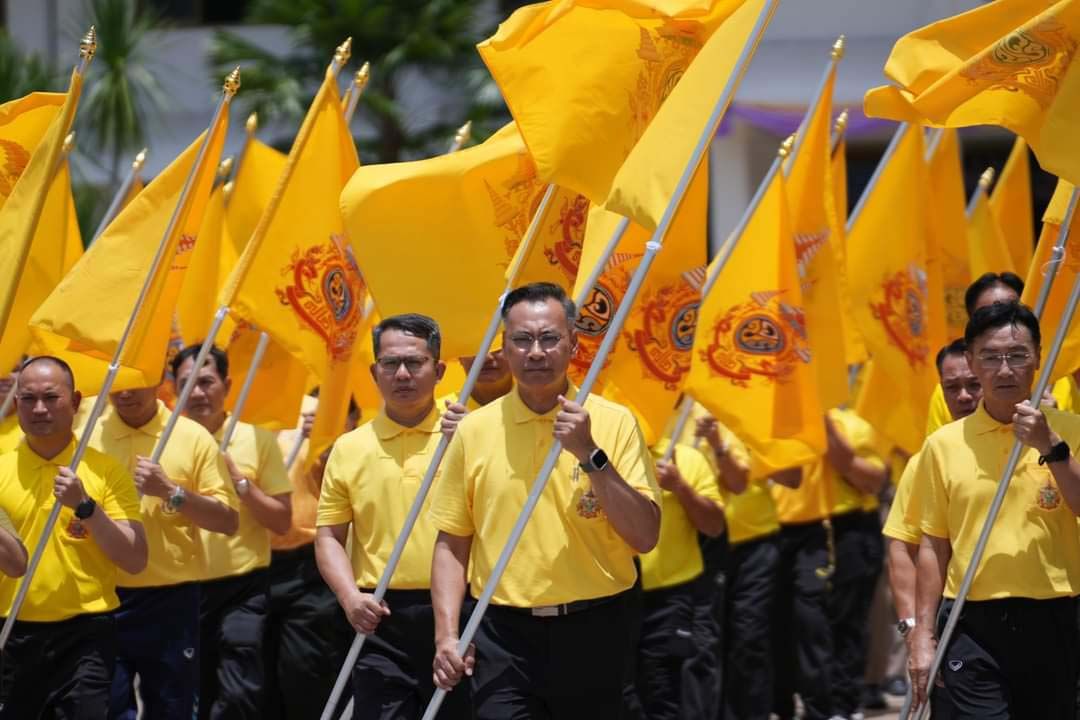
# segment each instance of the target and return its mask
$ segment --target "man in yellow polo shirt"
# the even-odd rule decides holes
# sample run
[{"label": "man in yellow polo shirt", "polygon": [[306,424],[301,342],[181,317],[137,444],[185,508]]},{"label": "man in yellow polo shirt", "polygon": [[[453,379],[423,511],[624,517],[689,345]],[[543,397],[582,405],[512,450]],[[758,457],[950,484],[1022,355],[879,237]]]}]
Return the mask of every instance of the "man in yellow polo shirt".
[{"label": "man in yellow polo shirt", "polygon": [[195,422],[180,416],[159,465],[149,460],[172,413],[157,398],[157,387],[118,391],[109,396],[111,405],[93,429],[90,446],[113,457],[129,469],[142,496],[141,506],[149,550],[147,570],[135,576],[121,572],[117,583],[121,606],[116,613],[119,642],[110,718],[135,719],[134,675],[139,674],[139,695],[148,717],[191,718],[198,691],[200,581],[204,576],[207,560],[199,533],[200,529],[231,535],[238,527],[237,499],[224,462],[211,435]]},{"label": "man in yellow polo shirt", "polygon": [[[239,500],[239,528],[233,536],[201,530],[200,537],[207,563],[201,589],[199,718],[260,717],[261,697],[265,678],[262,643],[266,616],[271,533],[284,534],[290,527],[290,486],[282,455],[271,432],[238,421],[224,457],[231,482]],[[198,374],[183,414],[208,430],[220,447],[228,415],[224,406],[231,384],[227,354],[214,346]],[[171,361],[176,394],[193,374],[200,345],[191,345],[180,350]]]},{"label": "man in yellow polo shirt", "polygon": [[[6,415],[0,415],[0,454],[13,450],[17,447],[23,436],[14,404],[11,404],[7,411]],[[15,391],[17,376],[17,371],[8,375],[0,376],[0,408],[8,396]]]},{"label": "man in yellow polo shirt", "polygon": [[[119,605],[116,588],[118,570],[139,574],[147,565],[147,545],[135,488],[130,474],[112,458],[88,448],[74,473],[69,467],[77,443],[71,428],[80,399],[70,367],[59,359],[43,356],[26,360],[19,377],[16,405],[25,440],[12,452],[0,456],[0,511],[10,517],[19,536],[37,544],[53,505],[59,501],[62,507],[7,643],[0,673],[0,718],[105,718],[109,711],[111,684],[117,648],[117,635],[112,613]],[[0,614],[10,615],[20,580],[0,578]]]},{"label": "man in yellow polo shirt", "polygon": [[[439,530],[432,567],[432,598],[435,611],[435,683],[452,689],[469,672],[478,720],[536,713],[565,719],[619,716],[625,675],[627,592],[637,579],[633,556],[650,551],[658,540],[660,520],[659,497],[651,458],[631,411],[591,394],[583,407],[567,398],[576,394],[565,374],[577,345],[574,323],[577,311],[560,286],[537,282],[511,291],[503,304],[503,348],[515,380],[515,391],[465,417],[457,427],[435,486],[432,515]],[[474,595],[481,594],[538,472],[555,439],[562,443],[561,455],[478,631],[476,659],[457,655],[461,606],[468,582]]]},{"label": "man in yellow polo shirt", "polygon": [[[372,421],[338,439],[327,462],[319,503],[316,555],[320,570],[356,630],[369,636],[353,671],[354,718],[373,719],[418,718],[434,692],[430,671],[435,651],[431,641],[434,629],[430,589],[431,557],[436,531],[427,513],[430,497],[410,535],[383,602],[377,604],[372,596],[441,437],[439,415],[433,390],[446,369],[439,358],[441,342],[438,326],[430,317],[408,314],[384,318],[373,331],[374,358],[371,370],[385,406]],[[462,718],[468,716],[468,700],[463,692],[450,696],[439,717]],[[345,548],[351,522],[353,539],[351,563]]]},{"label": "man in yellow polo shirt", "polygon": [[1041,718],[1049,720],[1075,718],[1077,673],[1080,666],[1080,639],[1077,635],[1076,597],[1080,590],[1080,467],[1071,450],[1080,445],[1080,417],[1053,409],[1032,407],[1028,399],[1039,367],[1041,336],[1038,321],[1030,310],[1021,304],[995,304],[976,311],[965,328],[968,361],[983,387],[983,401],[974,413],[935,432],[923,446],[913,482],[926,490],[920,515],[923,534],[917,577],[916,620],[912,641],[911,664],[916,702],[925,702],[928,672],[936,649],[936,637],[958,592],[1014,442],[1019,439],[1024,448],[951,641],[944,654],[940,673],[957,717]]}]

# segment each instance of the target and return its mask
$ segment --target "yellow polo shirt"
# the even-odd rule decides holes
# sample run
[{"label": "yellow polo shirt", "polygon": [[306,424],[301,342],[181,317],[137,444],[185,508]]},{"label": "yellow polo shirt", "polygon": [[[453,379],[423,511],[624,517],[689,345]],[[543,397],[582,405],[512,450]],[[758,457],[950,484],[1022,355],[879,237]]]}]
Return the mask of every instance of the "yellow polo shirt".
[{"label": "yellow polo shirt", "polygon": [[[72,508],[62,507],[18,619],[39,622],[56,622],[82,614],[108,612],[120,606],[116,593],[119,571],[91,537],[87,528],[75,518]],[[38,455],[25,443],[0,457],[0,508],[12,519],[17,535],[33,545],[39,541],[54,503],[54,480],[60,467],[70,464],[76,445],[74,436],[66,449],[49,461]],[[88,447],[76,473],[88,494],[109,517],[118,521],[141,521],[139,502],[131,476],[117,461]],[[21,580],[0,576],[0,615],[8,616]]]},{"label": "yellow polo shirt", "polygon": [[913,495],[912,488],[915,481],[916,470],[921,452],[917,453],[909,459],[897,484],[892,504],[882,531],[883,535],[910,544],[916,545],[920,543],[922,535],[919,519],[912,512],[911,500]]},{"label": "yellow polo shirt", "polygon": [[[541,416],[528,409],[516,390],[465,417],[459,425],[442,464],[442,475],[435,485],[432,512],[437,529],[459,536],[472,536],[470,582],[473,595],[479,596],[526,500],[530,488],[553,443],[553,424],[559,406]],[[520,607],[544,606],[613,595],[632,587],[636,577],[633,549],[614,531],[591,489],[591,482],[572,454],[563,451],[492,599],[497,604]],[[628,485],[660,506],[652,459],[632,412],[597,395],[590,395],[584,405],[590,415],[593,438]]]},{"label": "yellow polo shirt", "polygon": [[9,533],[21,541],[21,539],[10,518],[4,510],[0,507],[0,529],[1,529]]},{"label": "yellow polo shirt", "polygon": [[[1080,391],[1072,377],[1068,375],[1059,379],[1052,385],[1051,393],[1057,402],[1059,410],[1070,412],[1080,412]],[[937,384],[932,395],[929,408],[926,434],[928,436],[944,425],[954,421],[945,401],[942,386]]]},{"label": "yellow polo shirt", "polygon": [[[696,529],[678,497],[670,491],[661,490],[661,524],[659,540],[654,550],[640,556],[642,586],[644,590],[652,590],[675,586],[695,579],[703,572],[704,566]],[[676,466],[686,483],[698,494],[720,505],[722,501],[720,488],[716,476],[704,454],[690,446],[677,444],[675,455]],[[658,460],[662,458],[669,441],[663,440],[652,449],[653,459]]]},{"label": "yellow polo shirt", "polygon": [[[148,567],[137,576],[120,572],[117,584],[121,587],[148,587],[167,586],[203,579],[206,575],[206,559],[199,528],[181,512],[168,510],[164,499],[143,495],[141,505],[149,552]],[[225,465],[212,436],[200,424],[180,416],[159,463],[170,480],[189,492],[213,498],[233,509],[239,504]],[[111,406],[94,427],[90,446],[111,456],[134,472],[136,455],[150,457],[171,413],[159,400],[157,414],[141,428],[130,428]]]},{"label": "yellow polo shirt", "polygon": [[926,435],[928,436],[941,427],[953,421],[952,416],[945,401],[942,385],[938,383],[934,387],[929,403],[927,420]]},{"label": "yellow polo shirt", "polygon": [[[207,562],[205,580],[244,574],[270,564],[270,531],[262,525],[238,497],[239,521],[237,532],[232,537],[199,528],[200,540],[204,548]],[[238,422],[228,448],[228,453],[242,475],[268,495],[273,496],[291,493],[291,487],[282,456],[273,433],[244,422]],[[219,447],[224,430],[224,424],[213,436]]]},{"label": "yellow polo shirt", "polygon": [[[1038,464],[1039,451],[1025,446],[990,537],[982,563],[967,598],[974,601],[1010,597],[1045,599],[1080,594],[1080,535],[1077,518],[1061,496],[1049,468]],[[927,439],[916,468],[913,488],[922,490],[921,529],[927,535],[949,539],[952,549],[944,595],[954,599],[972,554],[1015,439],[1011,424],[1001,424],[992,418],[981,404],[974,414],[943,427]],[[1051,408],[1043,408],[1050,426],[1072,449],[1080,448],[1080,417]]]},{"label": "yellow polo shirt", "polygon": [[[327,463],[319,501],[317,523],[320,527],[352,523],[353,547],[351,558],[358,587],[374,588],[385,570],[387,562],[439,442],[441,413],[434,408],[420,424],[409,429],[393,421],[382,411],[370,422],[342,436],[335,444]],[[430,573],[436,530],[429,513],[432,496],[429,492],[389,586],[394,589],[430,589]]]},{"label": "yellow polo shirt", "polygon": [[19,423],[17,414],[14,412],[0,421],[0,454],[6,453],[12,451],[19,445],[22,440],[24,435]]}]

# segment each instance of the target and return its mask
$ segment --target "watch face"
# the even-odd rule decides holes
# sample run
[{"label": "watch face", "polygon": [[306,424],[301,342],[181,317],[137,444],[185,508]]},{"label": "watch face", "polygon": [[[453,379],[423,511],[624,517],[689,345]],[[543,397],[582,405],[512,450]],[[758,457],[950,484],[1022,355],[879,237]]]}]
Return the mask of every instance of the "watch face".
[{"label": "watch face", "polygon": [[608,464],[608,458],[606,454],[603,450],[598,448],[594,452],[590,458],[592,465],[598,469],[604,469]]}]

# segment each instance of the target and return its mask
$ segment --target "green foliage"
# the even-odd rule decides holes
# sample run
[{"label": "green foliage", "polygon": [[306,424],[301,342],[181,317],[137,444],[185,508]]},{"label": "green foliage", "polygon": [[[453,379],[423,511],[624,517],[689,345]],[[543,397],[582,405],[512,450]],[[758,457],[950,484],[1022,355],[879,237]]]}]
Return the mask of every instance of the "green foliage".
[{"label": "green foliage", "polygon": [[37,55],[25,55],[15,44],[6,32],[0,30],[0,103],[21,97],[35,91],[59,90],[62,84],[58,73]]}]

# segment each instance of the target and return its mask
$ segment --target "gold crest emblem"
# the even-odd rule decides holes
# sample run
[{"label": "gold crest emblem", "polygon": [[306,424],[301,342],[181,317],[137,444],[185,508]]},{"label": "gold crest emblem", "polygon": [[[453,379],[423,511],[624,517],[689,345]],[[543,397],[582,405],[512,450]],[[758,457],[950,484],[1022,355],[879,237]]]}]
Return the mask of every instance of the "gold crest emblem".
[{"label": "gold crest emblem", "polygon": [[600,516],[602,512],[602,508],[598,499],[591,488],[582,494],[577,504],[576,510],[578,515],[587,519],[593,519]]},{"label": "gold crest emblem", "polygon": [[1038,506],[1044,510],[1054,510],[1060,505],[1062,500],[1060,492],[1052,482],[1048,478],[1047,483],[1039,488],[1036,501]]},{"label": "gold crest emblem", "polygon": [[928,352],[926,302],[928,294],[925,270],[911,264],[907,269],[897,272],[882,283],[882,300],[871,303],[871,310],[875,319],[880,321],[890,339],[904,354],[912,366],[919,366],[927,362]]}]

